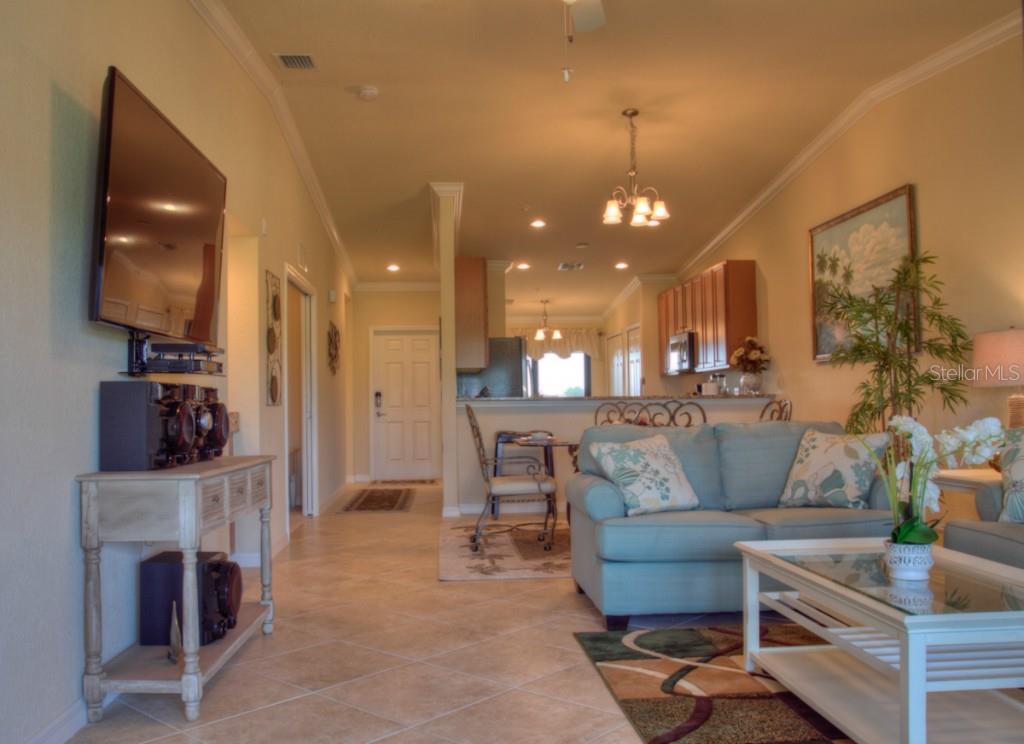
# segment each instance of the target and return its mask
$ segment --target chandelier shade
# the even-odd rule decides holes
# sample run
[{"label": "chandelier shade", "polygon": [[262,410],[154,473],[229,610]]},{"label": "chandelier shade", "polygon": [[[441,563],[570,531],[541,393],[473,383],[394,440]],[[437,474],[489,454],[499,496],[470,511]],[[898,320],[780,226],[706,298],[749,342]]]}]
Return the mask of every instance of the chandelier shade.
[{"label": "chandelier shade", "polygon": [[612,225],[622,224],[627,209],[629,213],[629,224],[634,227],[647,226],[656,226],[671,216],[665,202],[654,187],[641,187],[637,181],[637,167],[636,148],[637,130],[635,119],[640,113],[637,109],[631,108],[623,111],[622,115],[627,117],[630,137],[630,168],[628,172],[628,186],[616,186],[607,202],[602,220],[603,224]]},{"label": "chandelier shade", "polygon": [[533,337],[535,341],[545,341],[547,337],[547,333],[551,332],[551,339],[557,341],[562,340],[563,337],[559,329],[550,329],[548,326],[547,304],[549,304],[550,300],[544,299],[540,301],[543,307],[541,323],[537,329]]}]

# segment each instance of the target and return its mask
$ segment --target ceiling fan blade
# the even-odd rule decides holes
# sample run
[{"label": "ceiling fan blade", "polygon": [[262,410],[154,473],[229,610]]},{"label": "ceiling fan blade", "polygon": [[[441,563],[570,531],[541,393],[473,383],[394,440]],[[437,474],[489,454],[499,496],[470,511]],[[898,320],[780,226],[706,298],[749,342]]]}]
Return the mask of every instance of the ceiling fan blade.
[{"label": "ceiling fan blade", "polygon": [[602,3],[602,0],[574,0],[568,4],[572,15],[573,25],[576,32],[584,33],[595,30],[605,25],[606,21]]}]

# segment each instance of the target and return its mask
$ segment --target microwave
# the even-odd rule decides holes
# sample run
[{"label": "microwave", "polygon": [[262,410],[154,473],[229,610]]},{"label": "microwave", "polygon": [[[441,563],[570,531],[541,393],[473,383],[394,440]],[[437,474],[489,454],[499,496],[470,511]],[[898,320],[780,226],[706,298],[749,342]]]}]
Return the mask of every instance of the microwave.
[{"label": "microwave", "polygon": [[666,353],[665,373],[671,375],[693,372],[695,363],[694,354],[694,331],[684,331],[669,337]]}]

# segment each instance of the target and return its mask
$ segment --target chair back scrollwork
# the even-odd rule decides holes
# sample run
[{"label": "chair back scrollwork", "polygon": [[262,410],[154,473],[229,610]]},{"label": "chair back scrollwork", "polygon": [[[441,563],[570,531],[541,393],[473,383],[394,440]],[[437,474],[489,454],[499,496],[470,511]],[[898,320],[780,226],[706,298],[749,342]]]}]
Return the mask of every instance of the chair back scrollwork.
[{"label": "chair back scrollwork", "polygon": [[759,420],[763,422],[766,421],[790,421],[792,418],[792,401],[787,399],[773,400],[765,405],[760,414]]},{"label": "chair back scrollwork", "polygon": [[488,460],[484,443],[476,416],[471,406],[467,404],[465,408],[470,425],[478,455],[480,466],[484,481],[489,487],[490,483],[490,470],[488,466]]},{"label": "chair back scrollwork", "polygon": [[665,402],[613,401],[602,403],[595,411],[594,423],[598,426],[614,424],[630,424],[657,427],[691,427],[708,422],[706,413],[702,406],[692,401],[670,400]]}]

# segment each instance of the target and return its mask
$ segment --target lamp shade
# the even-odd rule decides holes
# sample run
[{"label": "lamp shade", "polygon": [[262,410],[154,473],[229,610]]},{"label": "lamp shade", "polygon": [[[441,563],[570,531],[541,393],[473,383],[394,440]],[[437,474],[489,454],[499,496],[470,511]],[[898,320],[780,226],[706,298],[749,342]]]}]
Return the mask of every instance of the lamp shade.
[{"label": "lamp shade", "polygon": [[564,338],[563,337],[560,330],[558,329],[554,329],[552,333],[552,340],[561,340]]},{"label": "lamp shade", "polygon": [[1011,328],[1006,330],[979,333],[974,338],[973,366],[976,371],[974,384],[980,387],[996,387],[1021,386],[1024,382],[1024,329]]},{"label": "lamp shade", "polygon": [[545,332],[543,328],[538,328],[534,336],[534,340],[539,341],[545,340]]},{"label": "lamp shade", "polygon": [[607,202],[603,218],[603,224],[620,224],[622,220],[622,212],[616,200],[612,199]]},{"label": "lamp shade", "polygon": [[664,201],[662,200],[656,200],[654,203],[651,218],[652,219],[661,221],[669,218],[670,214]]},{"label": "lamp shade", "polygon": [[651,215],[652,209],[649,198],[645,196],[641,196],[636,199],[636,202],[634,208],[634,214],[644,215],[645,217]]}]

